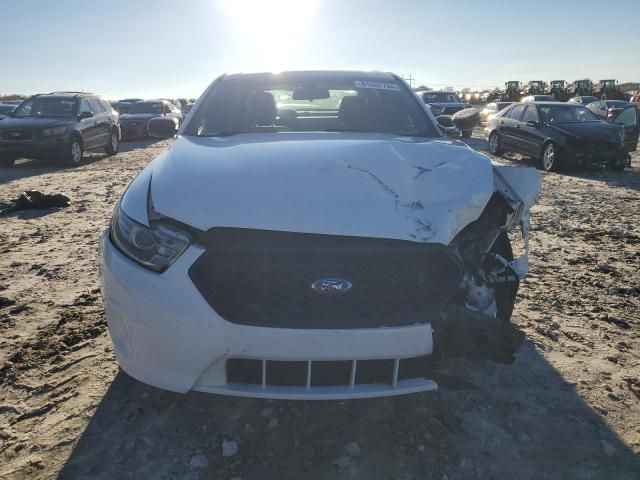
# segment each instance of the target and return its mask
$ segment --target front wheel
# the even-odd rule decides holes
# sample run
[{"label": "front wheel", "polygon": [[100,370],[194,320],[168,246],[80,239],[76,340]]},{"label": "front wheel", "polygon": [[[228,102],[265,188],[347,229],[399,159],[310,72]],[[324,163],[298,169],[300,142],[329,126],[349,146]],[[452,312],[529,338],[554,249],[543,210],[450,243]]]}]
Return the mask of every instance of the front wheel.
[{"label": "front wheel", "polygon": [[76,137],[71,140],[69,145],[68,152],[66,158],[67,162],[72,166],[78,166],[82,163],[83,155],[83,149],[81,141]]},{"label": "front wheel", "polygon": [[548,142],[544,147],[542,151],[540,164],[541,164],[542,169],[548,172],[557,171],[559,167],[560,161],[558,148],[556,144],[552,142]]},{"label": "front wheel", "polygon": [[112,156],[117,154],[119,150],[119,144],[120,142],[116,131],[112,131],[109,137],[109,141],[107,145],[105,147],[105,151],[107,155]]},{"label": "front wheel", "polygon": [[495,131],[490,134],[488,142],[489,144],[489,150],[491,154],[496,155],[501,155],[502,152],[501,147],[500,138],[498,132],[495,132]]}]

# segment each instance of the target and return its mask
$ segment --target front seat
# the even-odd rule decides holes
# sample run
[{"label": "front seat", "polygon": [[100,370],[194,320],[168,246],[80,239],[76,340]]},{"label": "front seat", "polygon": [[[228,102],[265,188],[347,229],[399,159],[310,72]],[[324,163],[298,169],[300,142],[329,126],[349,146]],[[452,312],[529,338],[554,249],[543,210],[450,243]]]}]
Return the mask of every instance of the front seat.
[{"label": "front seat", "polygon": [[251,107],[253,123],[254,126],[274,126],[277,114],[277,106],[273,95],[268,92],[255,92],[252,99]]},{"label": "front seat", "polygon": [[349,130],[366,131],[370,130],[370,121],[366,99],[361,96],[344,96],[341,102],[338,113],[338,119],[342,128]]}]

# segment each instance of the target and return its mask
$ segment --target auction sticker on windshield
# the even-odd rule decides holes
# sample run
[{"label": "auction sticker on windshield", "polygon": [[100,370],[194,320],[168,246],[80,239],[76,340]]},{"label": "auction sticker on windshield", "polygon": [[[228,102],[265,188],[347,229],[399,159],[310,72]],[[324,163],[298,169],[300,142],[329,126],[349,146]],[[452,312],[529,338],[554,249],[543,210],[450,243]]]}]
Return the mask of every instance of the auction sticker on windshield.
[{"label": "auction sticker on windshield", "polygon": [[378,89],[400,91],[401,89],[398,83],[386,82],[367,80],[356,80],[354,85],[358,88]]}]

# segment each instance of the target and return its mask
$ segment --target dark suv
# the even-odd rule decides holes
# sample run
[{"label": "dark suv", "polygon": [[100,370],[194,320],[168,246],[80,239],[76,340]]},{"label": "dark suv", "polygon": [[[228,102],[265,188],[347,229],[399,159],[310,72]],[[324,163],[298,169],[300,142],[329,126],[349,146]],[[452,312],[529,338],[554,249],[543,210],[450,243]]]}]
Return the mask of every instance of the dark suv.
[{"label": "dark suv", "polygon": [[0,123],[0,166],[11,167],[17,158],[31,158],[35,159],[57,157],[62,158],[71,165],[75,166],[81,164],[84,151],[103,148],[108,155],[114,155],[118,152],[121,135],[118,116],[109,103],[93,94],[74,92],[52,92],[54,93],[34,95],[24,101]]}]

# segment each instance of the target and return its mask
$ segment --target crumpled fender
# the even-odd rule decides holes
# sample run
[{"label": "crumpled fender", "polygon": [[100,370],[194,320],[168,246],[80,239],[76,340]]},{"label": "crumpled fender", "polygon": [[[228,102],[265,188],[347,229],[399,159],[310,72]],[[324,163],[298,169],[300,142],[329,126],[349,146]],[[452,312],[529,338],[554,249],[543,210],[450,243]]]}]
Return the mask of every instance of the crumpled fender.
[{"label": "crumpled fender", "polygon": [[508,270],[520,280],[528,274],[528,256],[530,221],[530,210],[537,200],[541,186],[541,178],[539,172],[533,168],[511,167],[492,162],[494,170],[494,179],[495,191],[500,193],[514,210],[513,214],[508,219],[504,229],[511,232],[516,226],[520,226],[525,249],[524,254],[510,262],[504,261],[504,269],[493,273],[502,277]]}]

